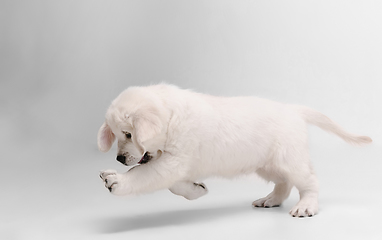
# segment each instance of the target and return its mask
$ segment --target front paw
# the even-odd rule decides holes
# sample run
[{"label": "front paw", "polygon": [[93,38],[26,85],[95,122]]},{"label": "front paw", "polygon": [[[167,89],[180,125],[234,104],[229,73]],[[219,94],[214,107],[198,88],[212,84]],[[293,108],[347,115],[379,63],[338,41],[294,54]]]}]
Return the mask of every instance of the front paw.
[{"label": "front paw", "polygon": [[100,171],[100,178],[104,181],[105,185],[105,186],[112,194],[119,195],[125,195],[129,193],[128,188],[126,188],[126,184],[124,182],[124,178],[122,174],[117,173],[117,171],[113,170],[108,170],[104,171]]}]

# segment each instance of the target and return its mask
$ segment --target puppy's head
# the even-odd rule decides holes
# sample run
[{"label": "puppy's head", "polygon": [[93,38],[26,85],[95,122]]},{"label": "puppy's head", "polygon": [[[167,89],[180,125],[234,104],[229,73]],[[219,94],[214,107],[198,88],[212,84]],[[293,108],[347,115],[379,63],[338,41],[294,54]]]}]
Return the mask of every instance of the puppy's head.
[{"label": "puppy's head", "polygon": [[113,101],[106,114],[106,120],[100,128],[98,134],[98,146],[101,152],[108,152],[116,138],[118,141],[118,147],[117,160],[123,164],[128,165],[143,164],[155,159],[159,158],[163,151],[166,138],[165,132],[168,120],[166,111],[163,107],[159,98],[155,96],[146,95],[150,93],[134,88],[125,91]]}]

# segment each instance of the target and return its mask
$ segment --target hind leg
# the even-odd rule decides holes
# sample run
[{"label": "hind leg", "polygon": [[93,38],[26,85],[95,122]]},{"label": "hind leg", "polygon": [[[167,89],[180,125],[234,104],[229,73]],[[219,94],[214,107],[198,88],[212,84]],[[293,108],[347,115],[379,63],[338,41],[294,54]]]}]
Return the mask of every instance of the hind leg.
[{"label": "hind leg", "polygon": [[272,207],[276,207],[280,206],[285,199],[288,198],[289,195],[293,186],[289,183],[287,182],[283,182],[281,183],[277,183],[274,188],[274,189],[270,194],[263,198],[256,200],[251,204],[255,207],[263,207],[267,208]]},{"label": "hind leg", "polygon": [[310,217],[318,213],[318,193],[319,189],[318,182],[317,178],[313,172],[309,172],[294,180],[296,188],[299,190],[300,197],[300,201],[290,210],[290,214],[294,217],[305,217],[309,216]]},{"label": "hind leg", "polygon": [[318,213],[318,193],[319,189],[318,185],[318,181],[311,165],[307,145],[303,138],[298,141],[290,141],[287,143],[281,144],[274,152],[274,154],[267,164],[262,168],[257,171],[259,175],[267,180],[272,181],[276,183],[275,190],[265,198],[257,200],[252,204],[259,206],[265,206],[277,205],[287,198],[293,185],[299,190],[300,197],[300,201],[291,209],[290,214],[295,217],[301,217],[312,216]]},{"label": "hind leg", "polygon": [[318,200],[319,186],[317,178],[311,165],[309,156],[307,148],[300,148],[298,152],[290,152],[294,154],[288,156],[294,156],[292,163],[288,165],[287,172],[287,177],[290,182],[297,188],[299,192],[300,198],[299,202],[290,210],[290,214],[294,217],[310,217],[318,213]]}]

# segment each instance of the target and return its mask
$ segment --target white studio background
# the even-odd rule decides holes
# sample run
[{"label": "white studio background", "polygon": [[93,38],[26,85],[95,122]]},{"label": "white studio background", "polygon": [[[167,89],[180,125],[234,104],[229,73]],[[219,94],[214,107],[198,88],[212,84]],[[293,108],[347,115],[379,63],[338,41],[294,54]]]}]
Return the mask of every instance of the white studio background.
[{"label": "white studio background", "polygon": [[[236,228],[240,230],[240,239],[313,237],[320,233],[351,237],[367,235],[371,239],[381,235],[381,230],[373,227],[382,211],[376,203],[382,201],[380,168],[382,157],[382,2],[377,0],[353,1],[328,0],[318,1],[234,1],[132,0],[91,1],[3,0],[0,5],[0,159],[2,179],[1,183],[0,232],[10,239],[106,239],[110,237],[138,237],[144,239],[156,236],[169,239],[182,236],[186,239],[213,239],[214,235],[208,230],[219,229],[222,238],[232,239]],[[284,102],[306,105],[322,111],[351,132],[369,135],[374,141],[372,145],[364,148],[355,148],[315,128],[310,129],[312,156],[322,187],[322,213],[308,221],[296,221],[286,215],[299,196],[294,195],[276,215],[270,211],[253,211],[249,208],[251,201],[268,193],[273,186],[258,180],[238,180],[233,182],[224,180],[210,180],[216,190],[192,205],[183,199],[161,192],[126,200],[109,196],[98,179],[97,171],[106,168],[125,169],[114,160],[116,152],[106,154],[98,153],[96,147],[96,134],[109,104],[123,89],[135,85],[145,85],[162,81],[201,92],[223,96],[253,95]],[[121,219],[127,224],[106,228]],[[274,232],[264,232],[267,224],[274,226]],[[236,189],[233,194],[224,189],[227,185]],[[284,235],[278,235],[277,226],[282,226]],[[217,198],[223,202],[214,208]],[[335,216],[329,222],[324,216]],[[254,191],[246,193],[246,186]],[[369,220],[357,222],[361,217]],[[301,232],[300,227],[311,230]],[[343,220],[343,225],[335,225]]]}]

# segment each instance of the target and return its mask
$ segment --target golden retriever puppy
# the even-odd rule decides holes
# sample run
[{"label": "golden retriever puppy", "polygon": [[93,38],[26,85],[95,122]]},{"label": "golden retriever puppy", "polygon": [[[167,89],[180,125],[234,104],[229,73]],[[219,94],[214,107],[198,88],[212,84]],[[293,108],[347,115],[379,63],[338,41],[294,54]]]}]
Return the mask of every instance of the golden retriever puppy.
[{"label": "golden retriever puppy", "polygon": [[254,97],[217,97],[180,89],[171,85],[161,84],[144,87],[131,87],[124,91],[113,101],[106,114],[106,119],[98,134],[98,148],[104,152],[109,150],[116,138],[118,142],[117,160],[125,165],[135,166],[125,173],[118,173],[114,170],[103,171],[100,175],[110,192],[117,195],[138,194],[167,188],[174,194],[183,196],[187,199],[195,199],[205,195],[208,191],[202,180],[211,176],[232,177],[245,174],[256,173],[265,179],[275,183],[274,190],[267,196],[253,202],[255,207],[277,207],[288,197],[293,186],[297,188],[300,194],[300,201],[291,209],[290,214],[299,217],[312,216],[318,213],[318,182],[309,160],[307,136],[307,124],[312,124],[337,135],[351,144],[366,144],[372,141],[370,137],[351,134],[318,111],[302,106],[284,104]]}]

